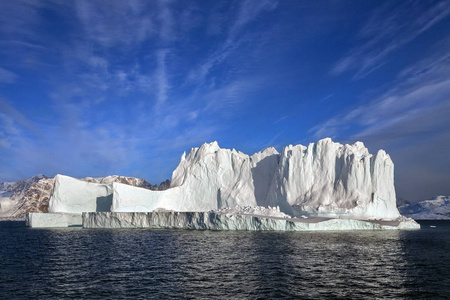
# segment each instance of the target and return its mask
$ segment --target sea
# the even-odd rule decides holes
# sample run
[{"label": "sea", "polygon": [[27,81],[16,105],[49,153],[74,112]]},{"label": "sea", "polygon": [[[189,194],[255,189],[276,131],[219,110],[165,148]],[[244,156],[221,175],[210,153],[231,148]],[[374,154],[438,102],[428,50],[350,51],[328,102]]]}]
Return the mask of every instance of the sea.
[{"label": "sea", "polygon": [[0,222],[0,299],[238,299],[271,299],[278,298],[301,299],[450,299],[450,221],[421,221],[422,230],[388,231],[291,232],[200,231],[188,230],[106,229],[88,229],[76,228],[46,229],[26,228],[23,222]]}]

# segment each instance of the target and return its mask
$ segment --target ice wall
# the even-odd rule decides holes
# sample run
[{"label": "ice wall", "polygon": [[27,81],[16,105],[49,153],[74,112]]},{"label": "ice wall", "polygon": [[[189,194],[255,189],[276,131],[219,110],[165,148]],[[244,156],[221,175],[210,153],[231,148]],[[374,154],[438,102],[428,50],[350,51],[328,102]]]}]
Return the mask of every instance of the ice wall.
[{"label": "ice wall", "polygon": [[137,188],[117,183],[113,183],[113,203],[111,211],[116,212],[128,212],[132,211],[141,212],[151,211],[157,208],[179,211],[206,211],[235,206],[255,206],[265,204],[258,201],[264,202],[274,173],[278,162],[278,153],[273,147],[250,156],[235,150],[221,149],[216,141],[191,150],[187,156],[183,154],[180,162],[173,174],[170,189],[163,191],[151,191]]},{"label": "ice wall", "polygon": [[389,156],[381,149],[376,155],[372,156],[360,141],[352,145],[344,145],[337,143],[328,138],[311,144],[307,147],[301,145],[284,147],[277,170],[268,195],[268,202],[277,203],[282,207],[288,204],[294,210],[294,214],[301,214],[325,216],[344,216],[364,218],[384,218],[391,219],[399,217],[396,202],[393,173],[394,166]]},{"label": "ice wall", "polygon": [[389,156],[382,149],[375,155],[370,154],[361,141],[349,146],[335,143],[330,139],[323,139],[306,147],[301,145],[285,147],[280,154],[273,148],[268,148],[251,156],[235,150],[221,149],[217,142],[207,143],[198,148],[193,148],[187,155],[183,154],[180,163],[173,173],[171,187],[164,191],[152,191],[117,183],[110,185],[88,183],[64,176],[58,175],[49,208],[49,212],[69,212],[74,213],[101,211],[124,212],[149,212],[159,208],[169,210],[203,212],[237,206],[265,206],[280,207],[281,211],[296,216],[305,215],[309,216],[340,217],[368,219],[394,219],[400,216],[396,204],[393,175],[394,166]]},{"label": "ice wall", "polygon": [[55,176],[54,188],[49,203],[48,212],[53,213],[72,213],[93,212],[110,211],[112,203],[112,185],[87,182],[59,174]]},{"label": "ice wall", "polygon": [[181,202],[194,211],[200,210],[201,211],[239,205],[256,205],[251,171],[252,165],[249,156],[236,150],[222,149],[218,146],[217,141],[191,150],[187,156],[183,155],[180,164],[173,173],[171,187],[176,187],[183,190]]},{"label": "ice wall", "polygon": [[[147,212],[152,211],[158,208],[163,208],[173,210],[182,210],[188,207],[183,205],[182,198],[182,194],[179,188],[173,188],[163,191],[155,191],[136,187],[116,182],[112,184],[113,194],[113,199],[111,209],[114,212]],[[194,200],[192,204],[195,204]]]},{"label": "ice wall", "polygon": [[[187,156],[183,154],[180,164],[172,175],[172,187],[177,188],[176,195],[177,207],[164,205],[165,201],[160,201],[161,207],[181,211],[205,211],[235,206],[279,206],[283,212],[295,215],[324,216],[331,217],[341,216],[345,217],[394,219],[400,216],[396,206],[394,183],[394,166],[389,156],[382,149],[375,155],[370,154],[361,141],[349,146],[334,142],[330,139],[323,139],[306,147],[301,145],[285,147],[280,155],[273,147],[249,156],[235,150],[221,149],[216,142],[192,149]],[[159,199],[166,197],[161,195]]]},{"label": "ice wall", "polygon": [[39,228],[53,228],[74,227],[82,227],[82,214],[58,213],[28,213],[25,220],[26,222],[26,226],[30,227]]},{"label": "ice wall", "polygon": [[382,222],[354,220],[352,219],[338,219],[316,218],[305,220],[263,217],[259,216],[222,214],[214,212],[125,212],[118,213],[111,212],[101,212],[97,213],[83,213],[83,228],[145,228],[215,230],[243,230],[262,231],[266,230],[289,231],[313,231],[336,230],[384,230],[407,229],[420,229],[419,225],[411,219],[404,218],[398,221]]}]

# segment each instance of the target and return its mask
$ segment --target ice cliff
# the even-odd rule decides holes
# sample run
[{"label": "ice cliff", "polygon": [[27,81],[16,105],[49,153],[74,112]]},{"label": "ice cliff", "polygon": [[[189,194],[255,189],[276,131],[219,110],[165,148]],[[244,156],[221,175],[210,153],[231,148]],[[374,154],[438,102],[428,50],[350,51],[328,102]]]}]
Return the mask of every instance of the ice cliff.
[{"label": "ice cliff", "polygon": [[239,230],[264,231],[268,230],[287,231],[359,230],[387,230],[410,229],[419,229],[417,223],[410,219],[403,218],[393,221],[387,221],[344,219],[334,219],[318,217],[303,219],[272,217],[241,214],[226,214],[213,211],[207,212],[185,212],[163,211],[156,211],[152,212],[113,212],[83,213],[82,218],[83,228],[125,228],[178,229],[215,230]]},{"label": "ice cliff", "polygon": [[[112,224],[107,226],[121,227],[121,221],[136,218],[145,223],[148,217],[162,215],[170,219],[169,224],[184,223],[188,227],[210,217],[216,219],[211,229],[230,228],[253,230],[258,222],[265,222],[279,228],[292,228],[300,230],[307,228],[333,228],[327,225],[299,225],[315,219],[377,220],[397,222],[397,228],[417,228],[418,224],[409,219],[402,218],[397,209],[394,185],[394,166],[389,156],[382,149],[373,156],[361,142],[350,145],[342,145],[327,138],[307,145],[287,146],[280,153],[274,148],[268,148],[251,156],[235,150],[221,149],[217,142],[207,143],[182,155],[180,163],[173,173],[170,187],[166,190],[154,190],[123,184],[121,180],[83,181],[61,175],[56,176],[53,190],[49,203],[48,212],[55,214],[55,221],[51,226],[59,226],[67,221],[59,213],[79,215],[70,220],[72,226],[84,212],[83,222],[86,226],[96,227],[96,222]],[[36,214],[29,216],[30,223],[43,224],[49,221]],[[356,224],[360,223],[336,221],[338,230],[342,224]],[[379,228],[373,224],[365,225],[361,229]],[[235,220],[228,220],[226,216],[241,216]],[[150,228],[156,226],[151,219]],[[243,225],[233,225],[229,222],[236,222]],[[208,215],[191,214],[201,212]],[[177,229],[178,225],[167,225]],[[147,215],[151,212],[162,214]],[[104,221],[110,217],[115,220]]]},{"label": "ice cliff", "polygon": [[[236,150],[222,149],[218,146],[217,141],[191,150],[187,156],[183,154],[181,161],[172,176],[171,188],[163,192],[138,189],[118,183],[113,183],[113,204],[110,211],[117,212],[147,212],[159,208],[178,211],[206,211],[228,207],[241,206],[258,206],[257,197],[262,199],[268,192],[269,186],[262,185],[255,189],[255,177],[259,184],[265,184],[261,181],[270,181],[278,163],[278,153],[273,147],[250,156]],[[263,159],[267,159],[264,163],[265,170],[260,170],[255,175],[255,168]]]},{"label": "ice cliff", "polygon": [[54,189],[49,202],[48,213],[75,213],[103,211],[110,211],[112,200],[112,192],[110,184],[92,183],[61,175],[56,175],[55,180]]},{"label": "ice cliff", "polygon": [[268,148],[251,156],[235,150],[221,149],[217,142],[207,143],[198,148],[193,148],[187,155],[184,153],[178,166],[173,173],[170,188],[164,191],[154,191],[123,184],[119,182],[90,183],[59,175],[55,179],[55,185],[49,206],[49,212],[75,213],[108,211],[117,212],[148,212],[160,209],[179,211],[206,211],[223,209],[229,207],[264,206],[280,207],[282,212],[294,216],[343,217],[365,219],[394,219],[401,216],[397,210],[393,176],[394,166],[389,156],[382,149],[375,155],[370,154],[361,141],[349,146],[333,142],[330,138],[306,145],[286,146],[280,154],[273,148]]},{"label": "ice cliff", "polygon": [[183,154],[180,163],[173,173],[171,188],[163,192],[150,191],[122,185],[118,183],[113,183],[113,204],[110,211],[117,212],[147,212],[159,208],[177,211],[207,211],[236,206],[279,206],[283,212],[296,216],[350,217],[365,219],[394,219],[400,216],[396,206],[394,183],[394,166],[389,156],[382,149],[375,155],[370,154],[361,141],[351,145],[344,145],[334,142],[330,139],[324,139],[306,146],[286,146],[280,154],[272,147],[251,156],[235,150],[221,149],[216,142],[203,144],[200,148],[192,148],[188,155]]},{"label": "ice cliff", "polygon": [[275,173],[268,196],[267,202],[285,207],[290,206],[296,214],[327,216],[349,216],[361,218],[382,218],[391,219],[399,217],[399,213],[396,207],[396,201],[394,185],[394,166],[392,160],[382,149],[372,156],[360,141],[350,146],[332,142],[331,139],[323,139],[307,147],[301,145],[285,147],[280,156],[280,161]]}]

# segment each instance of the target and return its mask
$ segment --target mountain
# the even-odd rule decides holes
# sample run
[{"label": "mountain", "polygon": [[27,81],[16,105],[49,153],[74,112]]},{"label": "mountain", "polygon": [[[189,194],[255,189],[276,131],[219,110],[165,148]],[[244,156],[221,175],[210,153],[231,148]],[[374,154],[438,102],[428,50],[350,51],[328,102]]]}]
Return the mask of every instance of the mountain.
[{"label": "mountain", "polygon": [[[54,185],[54,178],[49,178],[43,175],[37,175],[31,178],[17,182],[8,182],[0,183],[0,218],[9,219],[23,219],[26,213],[31,212],[40,212],[44,213],[48,211],[49,201]],[[94,183],[99,183],[110,184],[114,182],[118,182],[129,185],[152,190],[162,190],[167,189],[170,184],[168,180],[158,185],[152,185],[143,179],[113,175],[102,178],[85,177],[79,180]]]},{"label": "mountain", "polygon": [[29,179],[13,183],[2,183],[0,186],[0,218],[23,218],[27,212],[46,212],[50,196],[51,190],[53,186],[53,179],[45,177],[44,175],[37,175]]},{"label": "mountain", "polygon": [[414,204],[407,204],[399,207],[399,211],[404,215],[412,218],[418,220],[425,220],[429,219],[438,220],[438,219],[449,220],[450,218],[450,196],[438,196],[431,199],[422,201]]},{"label": "mountain", "polygon": [[411,204],[411,202],[410,201],[400,197],[397,197],[397,201],[396,202],[397,208],[398,208],[402,206]]}]

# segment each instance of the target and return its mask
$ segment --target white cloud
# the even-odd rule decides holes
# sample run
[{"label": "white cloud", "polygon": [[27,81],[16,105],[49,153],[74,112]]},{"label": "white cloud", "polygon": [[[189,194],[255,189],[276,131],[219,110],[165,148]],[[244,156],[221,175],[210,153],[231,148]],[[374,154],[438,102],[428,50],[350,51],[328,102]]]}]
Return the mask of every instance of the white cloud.
[{"label": "white cloud", "polygon": [[157,67],[156,74],[158,90],[157,99],[157,104],[156,102],[157,107],[158,107],[163,104],[167,100],[169,87],[170,88],[167,76],[166,65],[166,58],[169,52],[166,50],[161,50],[157,52]]}]

